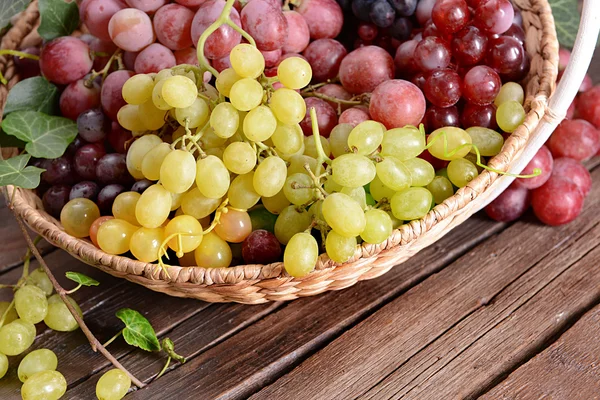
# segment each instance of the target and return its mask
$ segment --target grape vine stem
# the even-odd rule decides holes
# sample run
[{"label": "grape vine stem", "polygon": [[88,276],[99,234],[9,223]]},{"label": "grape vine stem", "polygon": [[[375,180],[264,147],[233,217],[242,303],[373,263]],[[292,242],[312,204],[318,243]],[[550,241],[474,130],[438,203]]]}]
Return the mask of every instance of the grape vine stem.
[{"label": "grape vine stem", "polygon": [[[14,50],[4,49],[5,50],[0,50],[0,56],[7,55],[11,55],[16,56],[20,58],[25,58],[35,60],[39,60],[39,56],[36,55]],[[6,85],[8,82],[2,74],[1,72],[0,75],[0,82],[1,84]]]}]

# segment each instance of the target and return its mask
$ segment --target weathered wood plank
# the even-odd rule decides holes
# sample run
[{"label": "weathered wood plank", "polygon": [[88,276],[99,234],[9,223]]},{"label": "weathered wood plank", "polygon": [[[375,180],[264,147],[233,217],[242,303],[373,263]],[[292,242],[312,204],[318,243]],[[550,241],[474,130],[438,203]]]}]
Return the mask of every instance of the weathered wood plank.
[{"label": "weathered wood plank", "polygon": [[600,357],[600,305],[596,307],[587,313],[573,326],[560,337],[556,342],[508,376],[509,377],[480,398],[483,399],[530,399],[549,398],[559,400],[578,399],[600,399],[600,374],[598,370]]},{"label": "weathered wood plank", "polygon": [[[255,398],[353,398],[359,396],[403,365],[422,350],[493,299],[553,250],[573,243],[597,224],[597,208],[600,204],[600,185],[595,184],[583,214],[573,223],[559,227],[550,227],[528,221],[519,221],[493,239],[487,241],[448,267],[384,307],[375,314],[342,335],[331,344],[269,387],[257,394]],[[594,171],[595,180],[600,179],[600,171]]]},{"label": "weathered wood plank", "polygon": [[351,288],[314,297],[296,300],[229,339],[203,353],[167,374],[165,379],[159,380],[148,388],[131,394],[132,399],[155,399],[174,398],[192,393],[198,398],[244,398],[275,379],[357,322],[371,314],[383,304],[440,269],[478,243],[503,229],[505,225],[496,223],[480,216],[473,218],[456,228],[453,232],[406,263],[393,269],[382,278],[357,284]]}]

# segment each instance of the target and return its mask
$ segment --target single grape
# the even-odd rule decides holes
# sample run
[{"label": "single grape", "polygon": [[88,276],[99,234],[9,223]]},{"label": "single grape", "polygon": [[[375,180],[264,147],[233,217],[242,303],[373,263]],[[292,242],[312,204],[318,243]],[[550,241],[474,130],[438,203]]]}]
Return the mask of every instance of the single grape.
[{"label": "single grape", "polygon": [[[359,94],[367,92],[374,92],[382,82],[386,82],[394,78],[394,61],[388,52],[377,46],[365,46],[351,52],[342,59],[339,70],[339,77],[344,88],[353,94]],[[407,102],[410,100],[405,100],[402,102]],[[373,113],[371,108],[371,115]]]},{"label": "single grape", "polygon": [[223,212],[220,217],[219,223],[215,227],[214,232],[225,241],[232,243],[240,243],[244,241],[252,231],[252,226],[250,218],[247,212],[243,211],[239,211],[232,209],[228,209],[227,212]]},{"label": "single grape", "polygon": [[301,155],[293,155],[289,160],[289,165],[287,173],[288,176],[294,173],[301,173],[308,174],[308,171],[306,169],[306,164],[310,168],[313,173],[316,171],[317,164],[317,160],[309,156],[305,155]]},{"label": "single grape", "polygon": [[506,36],[501,36],[491,40],[489,46],[486,63],[500,74],[511,74],[519,70],[523,62],[523,59],[527,56],[522,44],[517,39]]},{"label": "single grape", "polygon": [[459,31],[466,26],[470,19],[470,12],[467,4],[465,0],[438,0],[432,10],[432,19],[438,29],[444,34],[453,34]]},{"label": "single grape", "polygon": [[377,176],[384,185],[395,191],[403,190],[410,187],[412,184],[411,172],[404,164],[403,162],[393,157],[388,156],[376,165]]},{"label": "single grape", "polygon": [[54,83],[63,85],[68,84],[84,77],[92,69],[92,61],[88,45],[80,39],[70,36],[64,36],[52,40],[46,43],[41,50],[39,63],[42,74],[50,81]]},{"label": "single grape", "polygon": [[209,215],[217,209],[221,202],[221,199],[214,199],[203,196],[197,188],[194,188],[183,195],[181,204],[181,208],[184,214],[193,216],[194,218],[199,219],[203,218]]},{"label": "single grape", "polygon": [[279,81],[286,87],[292,89],[301,89],[310,83],[312,76],[312,72],[310,64],[304,59],[297,57],[291,57],[282,61],[277,68]]},{"label": "single grape", "polygon": [[[172,239],[168,242],[170,248],[178,252],[188,253],[196,249],[200,244],[202,240],[202,227],[199,221],[191,216],[185,215],[181,215],[172,219],[165,228],[164,235],[166,238],[175,233],[179,233],[192,234],[190,235],[182,235],[180,240],[176,237]],[[180,242],[181,244],[181,250],[180,247]]]},{"label": "single grape", "polygon": [[262,197],[262,202],[264,207],[271,213],[275,215],[279,215],[284,209],[290,205],[290,202],[285,195],[282,190],[274,196],[268,197]]},{"label": "single grape", "polygon": [[[230,53],[234,46],[240,43],[241,35],[227,24],[223,24],[207,38],[204,48],[204,55],[210,59],[216,59],[224,57]],[[201,35],[212,23],[216,21],[222,12],[226,2],[223,0],[210,0],[202,3],[198,9],[192,22],[191,35],[193,44],[197,44]],[[234,7],[230,13],[229,17],[237,26],[241,27],[240,15]],[[199,52],[198,57],[201,57]]]},{"label": "single grape", "polygon": [[[548,146],[554,157],[569,157],[579,161],[583,161],[588,159],[595,155],[600,149],[600,131],[596,129],[591,123],[581,119],[576,119],[572,120],[565,120],[559,124],[548,141]],[[582,108],[577,108],[580,112]]]},{"label": "single grape", "polygon": [[309,29],[311,39],[316,40],[326,38],[336,38],[341,32],[344,20],[342,10],[335,0],[311,0],[302,2],[296,10],[305,19]]},{"label": "single grape", "polygon": [[21,389],[21,395],[24,400],[57,400],[63,396],[67,388],[67,383],[64,377],[60,372],[52,370],[53,371],[46,370],[32,375],[23,385]]},{"label": "single grape", "polygon": [[360,155],[367,155],[378,149],[382,142],[385,133],[385,129],[381,124],[374,121],[364,121],[352,129],[348,136],[347,143],[347,147],[350,149],[356,149]]},{"label": "single grape", "polygon": [[334,157],[338,157],[350,151],[348,144],[348,138],[354,126],[346,123],[340,123],[330,132],[329,140],[331,151]]},{"label": "single grape", "polygon": [[79,9],[80,20],[85,24],[91,34],[104,41],[111,41],[108,29],[109,22],[112,16],[117,12],[127,7],[125,3],[119,0],[86,0],[81,3]]},{"label": "single grape", "polygon": [[[199,63],[196,49],[193,47],[189,47],[184,49],[178,50],[173,51],[176,61],[176,65],[187,64],[199,66]],[[204,76],[204,82],[208,82],[212,76],[211,72],[207,72]],[[214,67],[220,72],[224,69],[230,67],[230,64],[222,68],[218,68],[214,64],[216,60],[212,61]]]},{"label": "single grape", "polygon": [[442,108],[434,106],[430,106],[425,113],[423,120],[425,127],[425,131],[433,131],[440,128],[448,126],[460,126],[459,115],[458,110],[456,106],[446,107],[448,108]]},{"label": "single grape", "polygon": [[575,183],[582,192],[585,198],[589,194],[592,185],[592,181],[590,173],[584,165],[580,162],[571,158],[562,157],[555,160],[552,173],[557,176],[562,177]]},{"label": "single grape", "polygon": [[172,199],[170,194],[161,184],[155,184],[143,192],[136,205],[135,212],[135,216],[137,220],[143,227],[154,228],[161,226],[166,220],[170,212]]},{"label": "single grape", "polygon": [[[472,138],[465,130],[454,127],[445,127],[432,132],[427,139],[427,143],[431,145],[428,150],[435,157],[442,160],[451,160],[460,159],[467,155],[471,150],[471,146],[467,146],[472,142]],[[435,140],[435,143],[431,144]]]},{"label": "single grape", "polygon": [[415,40],[408,40],[400,45],[397,49],[395,54],[394,61],[397,72],[404,77],[408,77],[412,76],[419,71],[419,67],[415,63],[414,53],[415,49],[419,42]]},{"label": "single grape", "polygon": [[411,179],[412,186],[418,186],[425,187],[434,179],[435,175],[435,171],[433,166],[427,161],[419,157],[406,160],[403,163],[405,168],[409,171]]},{"label": "single grape", "polygon": [[435,176],[431,182],[427,186],[427,188],[432,194],[435,204],[441,204],[445,200],[450,197],[454,194],[454,189],[452,184],[449,179],[443,176]]},{"label": "single grape", "polygon": [[[78,170],[76,165],[74,169],[71,158],[65,155],[52,160],[43,160],[41,167],[45,169],[41,177],[42,181],[51,185],[62,184],[73,184],[75,176],[73,169]],[[102,147],[94,147],[94,149],[99,149],[101,152]]]},{"label": "single grape", "polygon": [[0,379],[1,379],[5,376],[7,371],[8,371],[9,365],[8,359],[7,356],[1,353],[0,354]]},{"label": "single grape", "polygon": [[127,8],[122,10],[117,11],[111,18],[108,25],[108,29],[111,40],[119,47],[125,51],[136,52],[140,51],[154,42],[155,38],[155,34],[150,17],[144,12],[140,10],[132,8]]},{"label": "single grape", "polygon": [[[473,145],[477,147],[481,155],[486,157],[490,156],[494,156],[500,153],[501,150],[504,143],[504,139],[501,134],[491,129],[480,127],[471,127],[466,130],[472,140]],[[474,148],[470,152],[475,153]]]},{"label": "single grape", "polygon": [[496,112],[496,119],[499,127],[504,131],[510,133],[514,132],[523,122],[526,116],[526,113],[523,107],[519,102],[515,101],[508,101],[501,104],[498,108]]},{"label": "single grape", "polygon": [[191,34],[192,21],[195,15],[193,11],[186,7],[176,4],[166,4],[158,9],[155,14],[153,20],[153,25],[158,41],[165,46],[172,50],[181,50],[189,47],[193,45]]},{"label": "single grape", "polygon": [[134,69],[137,74],[157,73],[162,70],[176,66],[176,60],[172,51],[167,47],[159,43],[153,43],[141,50],[135,60]]},{"label": "single grape", "polygon": [[77,122],[77,126],[80,137],[88,142],[99,142],[104,140],[107,136],[111,128],[111,121],[104,115],[100,109],[90,109],[78,115]]},{"label": "single grape", "polygon": [[283,259],[284,267],[287,273],[295,277],[301,277],[306,275],[311,272],[314,268],[318,259],[319,251],[318,245],[315,239],[309,233],[301,232],[293,235],[290,239],[285,249]]},{"label": "single grape", "polygon": [[338,123],[337,114],[333,107],[323,100],[315,97],[309,97],[304,100],[307,112],[300,124],[301,129],[307,137],[313,134],[312,125],[312,120],[310,114],[310,109],[314,107],[317,117],[317,121],[319,130],[319,134],[326,138],[329,137],[332,130]]},{"label": "single grape", "polygon": [[165,79],[161,90],[164,101],[170,106],[176,108],[183,108],[190,107],[197,98],[198,90],[195,83],[189,78],[181,75],[177,75]]},{"label": "single grape", "polygon": [[304,136],[301,128],[298,124],[288,125],[278,122],[277,127],[271,137],[274,147],[279,153],[288,154],[292,154],[298,152],[301,148],[304,140]]},{"label": "single grape", "polygon": [[492,104],[482,105],[482,106],[469,103],[466,103],[463,109],[460,118],[460,124],[465,129],[472,127],[480,127],[497,130],[498,126],[496,120],[496,106]]},{"label": "single grape", "polygon": [[253,79],[243,78],[234,83],[231,88],[229,97],[232,105],[239,111],[249,111],[261,104],[263,96],[263,89],[260,83]]},{"label": "single grape", "polygon": [[100,106],[101,102],[101,90],[99,84],[94,81],[88,84],[87,77],[83,78],[70,83],[63,91],[60,96],[59,105],[61,113],[64,117],[74,120],[77,120],[79,115],[90,109]]},{"label": "single grape", "polygon": [[456,186],[460,188],[466,186],[467,184],[478,176],[478,171],[475,165],[471,162],[467,160],[462,158],[458,158],[451,161],[447,168],[448,177],[451,182]]},{"label": "single grape", "polygon": [[450,46],[443,40],[437,37],[431,36],[423,39],[419,42],[414,51],[415,63],[422,71],[429,72],[438,69],[444,69],[450,64],[451,58],[451,53]]},{"label": "single grape", "polygon": [[331,165],[332,169],[332,174],[333,180],[341,186],[350,187],[355,187],[362,186],[372,181],[376,173],[376,168],[372,161],[366,157],[358,154],[351,153],[342,155],[339,157],[335,158]]},{"label": "single grape", "polygon": [[315,196],[315,190],[313,181],[308,175],[301,173],[296,173],[291,175],[287,178],[283,187],[283,191],[288,200],[293,204],[298,205],[308,204]]},{"label": "single grape", "polygon": [[451,43],[452,49],[452,53],[459,65],[467,66],[476,64],[482,61],[486,54],[488,47],[488,37],[475,26],[469,25],[464,28],[455,34]]},{"label": "single grape", "polygon": [[101,92],[101,102],[102,108],[105,113],[111,120],[116,121],[118,112],[126,103],[122,95],[122,90],[123,86],[128,79],[134,75],[133,71],[124,70],[120,70],[109,74],[103,82]]},{"label": "single grape", "polygon": [[107,253],[112,254],[122,254],[129,251],[129,247],[131,236],[136,232],[139,227],[135,226],[124,220],[116,219],[112,219],[103,222],[99,227],[97,233],[97,240],[100,248]]},{"label": "single grape", "polygon": [[477,27],[489,34],[501,34],[507,31],[512,24],[515,15],[513,6],[509,0],[489,0],[484,2],[480,2],[474,13],[474,22]]},{"label": "single grape", "polygon": [[63,227],[68,234],[80,238],[87,237],[89,234],[89,230],[91,225],[96,219],[100,217],[100,211],[97,205],[91,200],[83,198],[75,198],[77,199],[70,200],[63,208],[60,215],[60,220]]},{"label": "single grape", "polygon": [[390,201],[393,215],[400,220],[412,220],[424,217],[430,209],[433,199],[431,192],[424,188],[418,187],[412,187],[396,193],[392,197]]},{"label": "single grape", "polygon": [[364,121],[371,119],[368,108],[364,106],[356,106],[347,109],[340,114],[338,121],[339,124],[347,124],[353,127]]},{"label": "single grape", "polygon": [[529,207],[531,203],[531,198],[530,191],[525,187],[519,184],[513,183],[507,188],[495,199],[487,206],[485,207],[485,211],[488,216],[494,220],[502,222],[511,222],[521,217]]},{"label": "single grape", "polygon": [[261,105],[249,111],[244,119],[243,124],[243,130],[244,134],[249,140],[257,142],[263,142],[270,138],[277,128],[277,120],[274,114],[268,106]]},{"label": "single grape", "polygon": [[260,199],[260,195],[255,191],[253,183],[254,172],[250,172],[245,174],[237,176],[231,183],[227,196],[229,199],[229,203],[234,207],[242,209],[248,209],[257,204]]},{"label": "single grape", "polygon": [[143,262],[148,262],[148,263],[156,261],[159,257],[159,249],[166,235],[164,228],[147,228],[143,227],[136,230],[131,236],[129,244],[129,249],[135,258]]},{"label": "single grape", "polygon": [[55,371],[57,367],[58,361],[54,352],[48,349],[39,349],[31,352],[24,357],[19,364],[18,369],[18,377],[21,382],[26,382],[28,378],[39,372],[46,371]]},{"label": "single grape", "polygon": [[136,206],[141,196],[138,192],[130,191],[128,192],[124,192],[120,194],[116,197],[112,206],[112,213],[114,217],[119,219],[124,220],[134,225],[138,226],[140,225],[135,216],[135,212]]},{"label": "single grape", "polygon": [[224,102],[217,105],[210,114],[210,125],[213,129],[216,135],[222,138],[228,138],[234,135],[238,129],[240,122],[239,113],[231,103]]},{"label": "single grape", "polygon": [[341,235],[334,231],[330,231],[327,236],[325,246],[327,254],[331,260],[339,263],[343,263],[349,260],[355,254],[357,244],[356,237],[346,237]]},{"label": "single grape", "polygon": [[25,285],[16,291],[14,296],[15,308],[19,316],[23,320],[35,324],[41,322],[46,316],[48,309],[48,303],[46,297],[46,295],[43,290],[34,285]]},{"label": "single grape", "polygon": [[265,59],[259,50],[255,47],[249,44],[238,44],[231,50],[230,57],[230,61],[233,69],[239,77],[245,78],[256,79],[261,75],[265,67]]},{"label": "single grape", "polygon": [[535,214],[544,224],[555,226],[565,224],[574,220],[582,211],[584,199],[584,195],[577,185],[572,181],[556,175],[553,175],[544,185],[532,191],[531,203]]},{"label": "single grape", "polygon": [[47,212],[55,218],[60,218],[61,211],[65,204],[69,201],[69,197],[71,189],[71,187],[66,185],[55,185],[46,191],[43,196],[42,201],[44,208]]},{"label": "single grape", "polygon": [[475,66],[468,71],[464,77],[463,95],[468,102],[478,105],[482,105],[491,104],[499,93],[501,85],[501,80],[497,73],[489,67],[485,66]]},{"label": "single grape", "polygon": [[126,188],[122,185],[116,184],[112,184],[104,187],[98,194],[97,200],[97,204],[99,208],[103,214],[110,212],[113,203],[115,198],[122,192],[126,191]]},{"label": "single grape", "polygon": [[196,262],[199,267],[210,268],[224,268],[229,267],[232,259],[232,253],[229,244],[218,236],[215,232],[210,232],[204,236],[202,241],[194,253]]},{"label": "single grape", "polygon": [[21,319],[15,319],[13,322],[7,323],[0,328],[0,353],[10,356],[18,355],[27,349],[32,345],[36,335],[36,330],[34,324]]},{"label": "single grape", "polygon": [[510,101],[516,101],[523,105],[524,97],[524,92],[523,87],[519,84],[515,82],[506,82],[501,88],[499,92],[494,101],[495,106],[499,106],[505,102]]},{"label": "single grape", "polygon": [[244,27],[249,34],[255,39],[258,49],[269,51],[281,48],[284,44],[288,35],[288,27],[287,22],[280,7],[277,7],[272,3],[266,0],[253,0],[252,2],[248,2],[241,12],[241,20]]},{"label": "single grape", "polygon": [[421,121],[425,113],[426,105],[425,99],[423,94],[419,88],[410,82],[402,80],[397,79],[393,80],[387,80],[376,87],[371,96],[369,108],[369,112],[373,119],[384,124],[388,129],[405,127],[407,125],[417,126]]},{"label": "single grape", "polygon": [[[27,279],[28,284],[32,284],[41,289],[43,293],[47,296],[51,295],[53,291],[53,286],[51,282],[46,274],[42,268],[38,268],[30,273]],[[0,316],[2,312],[0,308]]]},{"label": "single grape", "polygon": [[373,244],[379,244],[384,242],[391,235],[393,228],[392,221],[388,213],[379,209],[372,209],[365,212],[365,216],[366,224],[364,229],[360,235],[365,242]]},{"label": "single grape", "polygon": [[310,33],[308,25],[305,18],[301,14],[294,10],[289,10],[282,12],[287,22],[288,30],[288,34],[283,45],[282,50],[286,53],[300,53],[309,45],[310,39]]},{"label": "single grape", "polygon": [[126,158],[125,154],[112,153],[111,154],[107,154],[98,160],[95,173],[98,181],[103,184],[121,184],[126,185],[130,184],[133,180],[127,169]]},{"label": "single grape", "polygon": [[101,225],[105,222],[109,220],[115,218],[112,216],[104,216],[99,218],[91,225],[89,235],[92,242],[96,247],[100,247],[99,246],[97,239],[98,230]]},{"label": "single grape", "polygon": [[285,163],[281,158],[274,156],[269,156],[260,163],[256,169],[253,179],[253,185],[256,192],[262,196],[270,197],[275,195],[283,188],[287,174],[287,168]]},{"label": "single grape", "polygon": [[210,155],[205,158],[201,158],[197,162],[195,170],[196,174],[195,176],[197,187],[203,195],[210,198],[219,199],[223,197],[227,192],[229,188],[230,178],[229,172],[221,159],[212,155]]},{"label": "single grape", "polygon": [[166,4],[169,0],[124,0],[130,7],[141,10],[148,14],[153,14],[160,8]]},{"label": "single grape", "polygon": [[355,202],[352,198],[342,193],[332,193],[323,201],[322,212],[325,220],[330,227],[338,233],[347,237],[354,237],[359,235],[365,228],[365,216],[359,204]]},{"label": "single grape", "polygon": [[311,222],[311,215],[304,209],[299,210],[295,206],[291,205],[282,209],[276,221],[274,229],[275,235],[281,244],[286,245],[288,244],[290,240],[294,235],[307,229]]},{"label": "single grape", "polygon": [[127,148],[132,140],[133,138],[131,132],[126,130],[119,125],[118,122],[111,122],[111,129],[108,134],[108,142],[114,151],[121,154],[127,154]]},{"label": "single grape", "polygon": [[257,230],[265,230],[269,232],[274,233],[274,228],[277,217],[276,215],[270,212],[266,208],[258,207],[248,212],[251,219],[252,229],[253,232]]},{"label": "single grape", "polygon": [[259,229],[253,231],[244,241],[242,247],[242,255],[245,263],[250,264],[269,264],[279,260],[282,252],[280,243],[279,242],[273,233],[263,229]]},{"label": "single grape", "polygon": [[433,71],[426,80],[424,88],[424,94],[429,101],[436,106],[444,108],[455,105],[460,99],[462,91],[462,82],[460,76],[454,71],[445,69]]},{"label": "single grape", "polygon": [[576,102],[577,111],[580,118],[584,119],[593,124],[596,128],[600,128],[600,86],[596,86],[583,93],[579,96]]},{"label": "single grape", "polygon": [[128,375],[119,369],[111,369],[103,374],[98,381],[96,385],[96,395],[98,399],[105,400],[121,400],[127,393],[131,385],[131,380]]},{"label": "single grape", "polygon": [[404,161],[415,157],[422,153],[425,148],[425,135],[415,127],[404,127],[391,129],[384,133],[384,134],[381,146],[381,156],[390,156],[402,161]]}]

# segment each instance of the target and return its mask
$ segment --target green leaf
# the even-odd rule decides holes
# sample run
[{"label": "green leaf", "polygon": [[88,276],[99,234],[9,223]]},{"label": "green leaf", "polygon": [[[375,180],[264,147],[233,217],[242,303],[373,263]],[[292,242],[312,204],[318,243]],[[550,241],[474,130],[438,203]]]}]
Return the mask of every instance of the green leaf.
[{"label": "green leaf", "polygon": [[86,286],[97,286],[101,283],[96,280],[85,275],[77,272],[68,271],[65,275],[69,279],[81,285]]},{"label": "green leaf", "polygon": [[25,150],[34,157],[53,159],[62,156],[68,146],[74,139],[78,132],[76,122],[62,117],[51,116],[35,111],[20,111],[9,114],[2,123],[2,128],[6,133],[26,142]]},{"label": "green leaf", "polygon": [[0,28],[4,28],[9,24],[11,17],[24,10],[31,0],[9,0],[5,1],[0,1]]},{"label": "green leaf", "polygon": [[555,22],[558,39],[560,44],[565,47],[571,48],[573,47],[579,26],[580,16],[578,9],[578,0],[549,0]]},{"label": "green leaf", "polygon": [[39,9],[41,18],[41,22],[38,31],[39,35],[46,40],[51,40],[58,37],[70,35],[79,25],[79,14],[78,7],[75,1],[68,3],[63,0],[39,0]]},{"label": "green leaf", "polygon": [[4,111],[4,115],[17,111],[22,111],[26,110],[33,111],[39,111],[46,114],[55,115],[59,115],[59,102],[60,94],[58,88],[41,76],[39,76],[20,81],[9,91],[6,105]]},{"label": "green leaf", "polygon": [[138,312],[131,309],[125,308],[117,311],[116,315],[120,320],[124,322],[126,326],[123,331],[123,337],[128,344],[135,346],[147,351],[159,351],[161,348],[160,344],[153,328],[147,319]]},{"label": "green leaf", "polygon": [[35,188],[39,185],[41,173],[45,170],[31,166],[26,166],[31,156],[29,155],[21,155],[5,160],[0,160],[0,186],[12,185],[27,189],[31,189]]}]

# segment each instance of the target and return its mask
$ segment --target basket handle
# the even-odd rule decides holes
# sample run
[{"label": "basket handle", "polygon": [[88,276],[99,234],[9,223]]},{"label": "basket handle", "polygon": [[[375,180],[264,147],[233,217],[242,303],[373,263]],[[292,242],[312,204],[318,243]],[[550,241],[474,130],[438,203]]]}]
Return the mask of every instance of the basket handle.
[{"label": "basket handle", "polygon": [[[530,136],[521,154],[511,167],[509,172],[517,174],[521,172],[541,147],[548,139],[556,127],[564,118],[566,111],[574,99],[584,78],[593,56],[596,43],[600,30],[600,8],[595,0],[584,0],[582,16],[575,43],[568,65],[555,91],[550,98],[546,113]],[[486,191],[485,199],[478,209],[483,208],[498,196],[514,181],[514,177],[504,175],[495,180]]]}]

